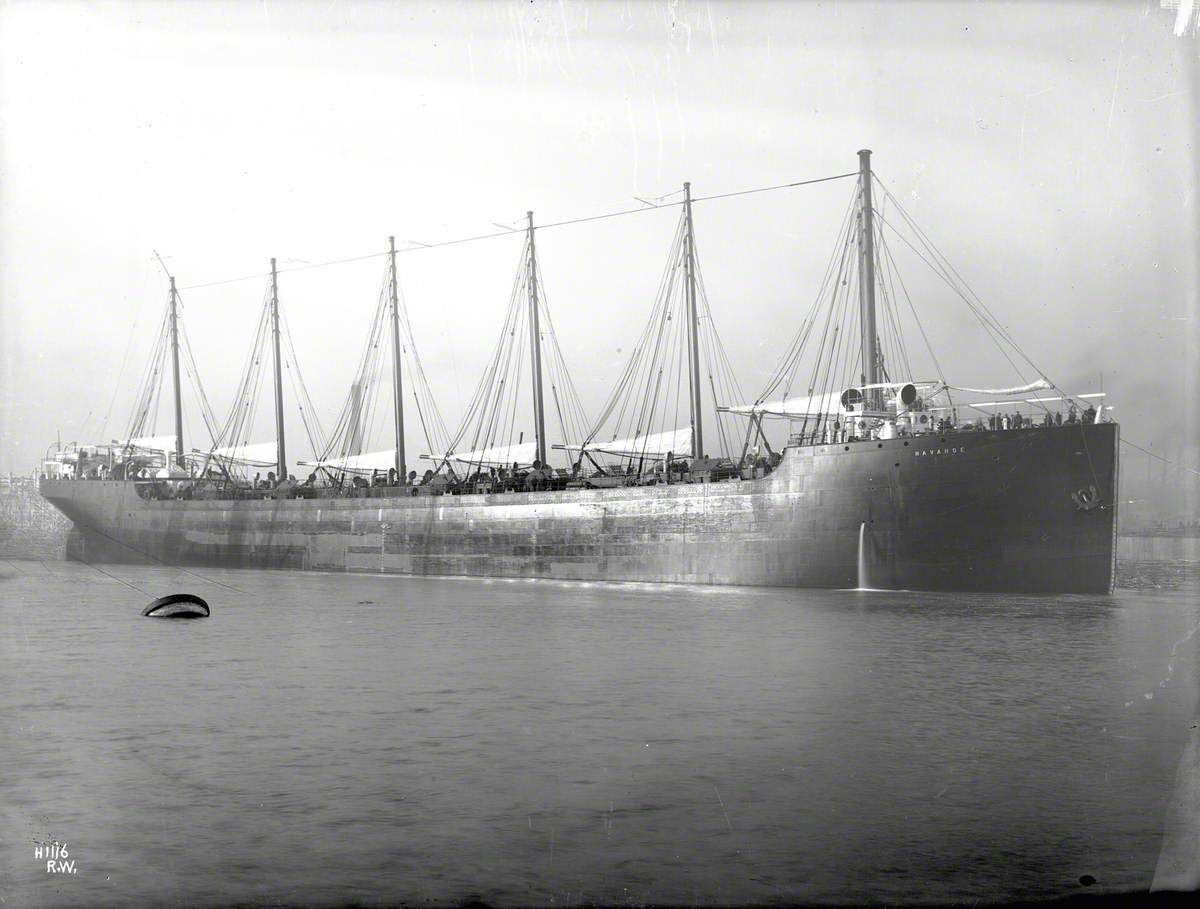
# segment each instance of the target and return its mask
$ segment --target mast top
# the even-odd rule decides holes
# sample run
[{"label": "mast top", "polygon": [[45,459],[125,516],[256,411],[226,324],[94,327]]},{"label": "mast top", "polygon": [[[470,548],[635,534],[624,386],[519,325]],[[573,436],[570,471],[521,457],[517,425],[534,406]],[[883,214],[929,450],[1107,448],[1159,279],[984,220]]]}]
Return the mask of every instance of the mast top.
[{"label": "mast top", "polygon": [[859,251],[860,283],[860,319],[862,362],[862,384],[868,388],[867,398],[870,410],[882,410],[881,397],[876,387],[879,382],[879,348],[876,325],[876,304],[875,295],[876,285],[872,189],[870,160],[871,152],[868,148],[858,151],[860,162],[860,232]]},{"label": "mast top", "polygon": [[684,209],[683,214],[686,224],[686,241],[684,265],[685,275],[685,297],[687,309],[688,337],[690,419],[692,435],[693,458],[707,457],[703,441],[703,435],[700,372],[700,351],[698,331],[698,319],[695,258],[690,181],[685,181],[683,185],[684,197]]},{"label": "mast top", "polygon": [[398,282],[397,281],[395,240],[394,235],[389,235],[389,242],[391,314],[393,373],[393,396],[395,435],[395,448],[394,467],[398,480],[402,484],[408,483],[404,431],[402,360],[402,350],[400,338]]},{"label": "mast top", "polygon": [[538,287],[534,235],[533,213],[530,209],[527,213],[528,225],[528,236],[527,240],[528,256],[527,264],[528,274],[530,349],[531,355],[532,385],[537,461],[540,466],[545,466],[547,459],[547,448],[545,431],[541,344],[538,310]]},{"label": "mast top", "polygon": [[282,378],[282,363],[280,347],[280,332],[278,290],[277,283],[276,260],[273,256],[271,260],[271,312],[273,343],[277,458],[278,483],[288,479],[284,425]]}]

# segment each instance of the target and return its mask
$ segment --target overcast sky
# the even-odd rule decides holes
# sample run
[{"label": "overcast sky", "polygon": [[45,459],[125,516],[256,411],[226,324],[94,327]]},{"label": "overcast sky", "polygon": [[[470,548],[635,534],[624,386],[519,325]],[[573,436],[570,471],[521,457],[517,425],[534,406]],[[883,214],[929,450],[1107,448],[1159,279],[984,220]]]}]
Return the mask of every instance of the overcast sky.
[{"label": "overcast sky", "polygon": [[[167,294],[155,249],[185,287],[265,272],[271,255],[285,268],[386,250],[386,236],[427,243],[492,231],[532,210],[543,223],[621,209],[691,184],[699,196],[853,171],[858,148],[873,148],[875,171],[1045,372],[1072,392],[1107,390],[1127,437],[1197,463],[1197,38],[1173,33],[1175,14],[1154,3],[679,3],[0,3],[0,470],[29,473],[53,440],[107,441],[123,433]],[[695,226],[714,318],[742,387],[753,399],[814,296],[853,185],[845,181],[697,205]],[[651,306],[678,213],[675,209],[539,233],[539,257],[560,343],[588,411],[598,410]],[[401,256],[400,273],[418,345],[448,425],[456,425],[498,332],[522,244],[517,236]],[[383,258],[284,274],[280,291],[315,405],[331,424],[352,378],[382,276]],[[184,291],[186,322],[209,397],[220,414],[229,406],[263,296],[262,278]],[[946,371],[962,385],[1011,380],[962,306],[916,262],[905,276]],[[292,458],[307,454],[298,417],[287,418]],[[190,405],[189,447],[208,443]],[[426,448],[417,426],[409,422],[409,451]],[[268,404],[257,437],[271,439]],[[381,423],[373,446],[391,445]]]}]

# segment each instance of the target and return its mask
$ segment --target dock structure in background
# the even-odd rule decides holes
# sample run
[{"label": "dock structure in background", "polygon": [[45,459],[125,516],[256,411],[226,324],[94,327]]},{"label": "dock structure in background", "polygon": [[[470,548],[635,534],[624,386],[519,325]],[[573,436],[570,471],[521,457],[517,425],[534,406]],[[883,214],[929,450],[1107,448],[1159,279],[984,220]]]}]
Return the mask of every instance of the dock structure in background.
[{"label": "dock structure in background", "polygon": [[0,478],[0,557],[18,559],[57,560],[66,557],[69,534],[73,523],[39,493],[38,479],[10,475]]}]

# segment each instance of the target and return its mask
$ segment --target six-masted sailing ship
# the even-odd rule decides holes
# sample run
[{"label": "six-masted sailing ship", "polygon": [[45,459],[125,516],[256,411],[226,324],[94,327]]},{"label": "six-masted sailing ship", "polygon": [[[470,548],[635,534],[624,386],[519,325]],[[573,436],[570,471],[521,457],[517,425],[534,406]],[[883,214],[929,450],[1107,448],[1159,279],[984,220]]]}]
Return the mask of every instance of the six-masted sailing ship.
[{"label": "six-masted sailing ship", "polygon": [[[220,421],[198,391],[211,445],[184,452],[180,358],[199,389],[198,372],[180,317],[180,297],[173,276],[163,326],[125,438],[102,445],[77,445],[46,459],[40,492],[75,523],[70,551],[80,559],[367,572],[756,585],[1109,593],[1114,573],[1119,429],[1093,395],[1066,395],[1037,369],[872,173],[869,151],[860,151],[857,171],[824,179],[858,178],[822,284],[764,391],[746,403],[720,342],[700,274],[690,186],[684,184],[680,218],[651,315],[613,391],[594,420],[586,416],[559,349],[539,271],[532,213],[498,342],[456,432],[448,433],[420,363],[398,282],[394,239],[378,303],[350,392],[333,428],[326,433],[305,388],[281,306],[274,259],[251,353],[227,418]],[[1025,359],[1015,387],[979,389],[952,385],[929,350],[935,379],[919,378],[910,366],[899,314],[907,296],[888,243],[893,234],[911,245],[971,310],[988,338]],[[291,472],[284,439],[284,372],[292,378],[313,455]],[[390,381],[394,446],[365,452],[384,377]],[[255,404],[269,364],[274,396],[275,441],[253,443]],[[427,470],[413,470],[405,446],[405,400],[413,400],[426,444]],[[174,436],[150,437],[168,361],[173,379]],[[787,421],[787,444],[773,448],[764,420]],[[547,436],[547,405],[558,423],[559,442]]]}]

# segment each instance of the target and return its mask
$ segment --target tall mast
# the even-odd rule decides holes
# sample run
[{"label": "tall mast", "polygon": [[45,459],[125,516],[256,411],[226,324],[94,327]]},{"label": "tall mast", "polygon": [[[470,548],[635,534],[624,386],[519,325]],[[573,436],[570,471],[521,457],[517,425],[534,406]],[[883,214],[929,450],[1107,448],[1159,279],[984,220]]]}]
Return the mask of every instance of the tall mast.
[{"label": "tall mast", "polygon": [[[876,327],[875,296],[875,265],[870,150],[865,149],[858,152],[860,163],[860,220],[861,231],[859,247],[860,263],[860,315],[863,373],[865,384],[870,385],[877,384],[879,380],[878,365],[878,341]],[[865,410],[881,410],[879,389],[870,389],[864,393]]]},{"label": "tall mast", "polygon": [[531,343],[532,377],[537,458],[544,466],[546,462],[546,442],[545,438],[540,338],[538,307],[537,274],[533,214],[530,210],[527,214],[528,226],[528,271]]},{"label": "tall mast", "polygon": [[698,335],[698,314],[697,310],[694,239],[690,182],[684,182],[684,201],[686,234],[685,238],[686,248],[685,267],[689,338],[689,382],[693,447],[693,456],[698,458],[706,454],[703,443]]},{"label": "tall mast", "polygon": [[181,392],[179,357],[178,330],[177,295],[175,278],[169,275],[170,287],[170,326],[174,388],[175,428],[175,449],[177,466],[182,469],[184,465],[182,425]]},{"label": "tall mast", "polygon": [[273,333],[276,427],[277,449],[277,481],[281,482],[287,479],[282,392],[278,292],[277,281],[276,258],[271,258],[271,310]]},{"label": "tall mast", "polygon": [[404,483],[406,476],[402,375],[402,357],[398,309],[398,287],[394,236],[389,236],[391,317],[392,329],[394,406],[395,438],[395,466],[398,481]]}]

